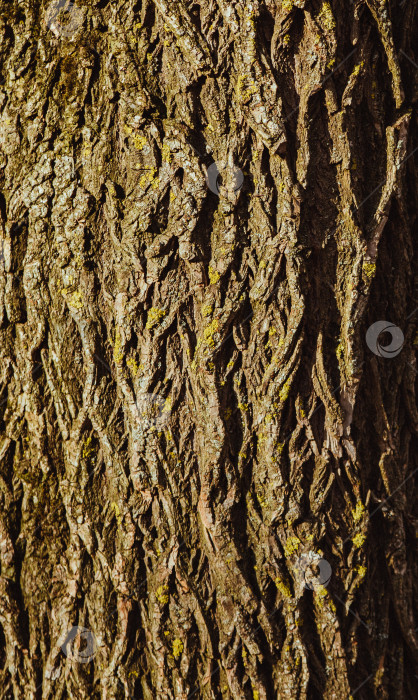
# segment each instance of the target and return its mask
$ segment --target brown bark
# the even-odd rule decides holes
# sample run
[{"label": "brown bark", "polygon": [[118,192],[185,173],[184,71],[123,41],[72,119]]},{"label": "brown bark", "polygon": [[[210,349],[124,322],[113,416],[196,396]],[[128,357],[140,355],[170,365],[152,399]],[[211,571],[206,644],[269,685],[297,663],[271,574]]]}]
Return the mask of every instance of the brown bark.
[{"label": "brown bark", "polygon": [[[416,455],[418,419],[415,397],[416,368],[417,272],[414,251],[417,227],[416,114],[418,63],[415,3],[371,0],[340,3],[302,0],[175,0],[52,2],[0,0],[0,350],[1,354],[0,591],[0,698],[187,698],[282,699],[414,698],[418,672]],[[386,319],[396,351],[387,357],[385,336],[374,323]]]}]

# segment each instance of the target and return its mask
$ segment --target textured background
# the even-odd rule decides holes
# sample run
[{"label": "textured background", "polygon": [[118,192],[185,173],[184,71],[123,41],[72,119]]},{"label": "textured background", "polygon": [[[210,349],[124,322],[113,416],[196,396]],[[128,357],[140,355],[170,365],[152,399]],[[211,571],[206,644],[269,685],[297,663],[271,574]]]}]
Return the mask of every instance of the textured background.
[{"label": "textured background", "polygon": [[[416,536],[418,529],[416,487],[418,418],[414,387],[416,380],[417,267],[413,247],[417,232],[417,30],[415,1],[200,0],[90,1],[71,3],[0,0],[0,408],[2,416],[0,446],[0,699],[17,698],[225,698],[263,700],[403,699],[415,697],[418,670]],[[366,343],[367,329],[382,319],[402,330],[395,354],[382,358],[390,333]]]}]

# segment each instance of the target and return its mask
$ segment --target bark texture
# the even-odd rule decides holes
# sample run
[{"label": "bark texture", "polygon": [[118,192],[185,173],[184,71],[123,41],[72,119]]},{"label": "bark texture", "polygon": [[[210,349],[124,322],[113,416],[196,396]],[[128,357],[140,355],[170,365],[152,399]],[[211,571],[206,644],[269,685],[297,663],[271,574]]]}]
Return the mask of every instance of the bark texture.
[{"label": "bark texture", "polygon": [[[77,1],[0,0],[0,380],[1,398],[0,485],[0,698],[92,698],[296,700],[399,699],[416,697],[418,665],[416,457],[418,416],[415,399],[417,271],[413,245],[417,231],[416,116],[418,69],[415,0],[211,0]],[[383,318],[401,329],[404,339],[401,352],[384,358],[365,341],[368,328]]]}]

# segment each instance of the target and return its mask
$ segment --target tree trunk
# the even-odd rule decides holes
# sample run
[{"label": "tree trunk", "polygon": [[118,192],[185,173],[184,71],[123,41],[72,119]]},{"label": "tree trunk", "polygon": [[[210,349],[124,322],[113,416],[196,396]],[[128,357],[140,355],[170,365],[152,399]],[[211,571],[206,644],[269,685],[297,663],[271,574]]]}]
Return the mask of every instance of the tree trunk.
[{"label": "tree trunk", "polygon": [[415,405],[417,277],[413,246],[417,226],[416,117],[418,63],[415,1],[202,0],[80,1],[0,0],[0,137],[1,459],[0,698],[286,699],[415,698],[418,662],[416,535],[418,531],[416,492],[418,412]]}]

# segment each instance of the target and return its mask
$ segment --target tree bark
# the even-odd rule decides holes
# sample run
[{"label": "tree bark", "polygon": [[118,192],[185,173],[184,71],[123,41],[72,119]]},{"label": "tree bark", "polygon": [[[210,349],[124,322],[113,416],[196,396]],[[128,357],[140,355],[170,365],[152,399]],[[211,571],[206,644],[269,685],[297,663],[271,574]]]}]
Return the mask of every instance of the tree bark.
[{"label": "tree bark", "polygon": [[416,2],[388,0],[208,0],[80,1],[0,0],[0,331],[1,335],[0,610],[0,698],[286,699],[415,698],[418,668],[416,458],[418,419],[415,397],[418,302],[415,245],[417,229],[416,114],[418,64]]}]

